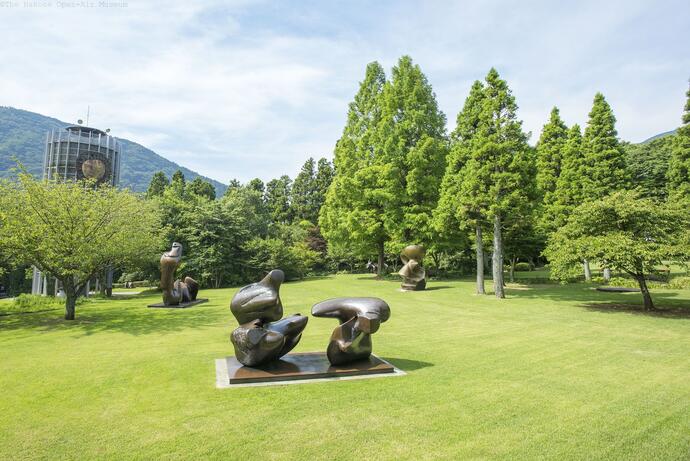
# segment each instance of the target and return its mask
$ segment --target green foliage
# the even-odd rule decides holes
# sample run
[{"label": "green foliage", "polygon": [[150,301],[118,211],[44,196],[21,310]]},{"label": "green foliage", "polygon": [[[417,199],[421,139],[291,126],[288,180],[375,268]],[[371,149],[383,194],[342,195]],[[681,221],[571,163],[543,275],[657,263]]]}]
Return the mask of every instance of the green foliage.
[{"label": "green foliage", "polygon": [[574,210],[566,224],[550,237],[545,253],[551,263],[551,276],[564,281],[579,273],[581,261],[588,260],[617,271],[625,272],[637,280],[645,296],[645,303],[648,308],[653,308],[650,297],[648,303],[644,276],[653,272],[662,261],[687,261],[690,257],[690,237],[687,230],[690,226],[690,213],[687,208],[678,208],[638,196],[635,192],[619,191],[599,200],[585,203]]},{"label": "green foliage", "polygon": [[325,195],[332,180],[333,172],[331,165],[325,158],[320,159],[318,163],[318,170],[314,158],[309,158],[304,164],[300,172],[293,183],[291,191],[291,217],[296,222],[305,220],[311,223],[317,223],[320,209],[324,203]]},{"label": "green foliage", "polygon": [[286,174],[279,178],[271,180],[266,184],[265,199],[266,206],[273,222],[280,223],[289,223],[292,219],[292,211],[290,205],[290,200],[292,184],[292,180]]},{"label": "green foliage", "polygon": [[519,262],[515,264],[515,271],[522,272],[527,272],[532,270],[532,266],[529,263],[525,262]]},{"label": "green foliage", "polygon": [[595,200],[605,197],[614,192],[628,188],[630,184],[630,179],[625,160],[625,153],[618,139],[615,124],[616,120],[610,106],[601,93],[595,95],[592,109],[589,114],[589,118],[582,142],[584,158],[583,181],[582,191],[584,200]]},{"label": "green foliage", "polygon": [[106,186],[95,188],[92,183],[39,181],[27,173],[21,173],[18,181],[0,183],[0,251],[17,264],[31,264],[62,282],[66,296],[66,319],[73,319],[76,297],[90,279],[110,267],[116,267],[145,262],[154,256],[160,247],[159,233],[160,223],[156,210],[148,203],[126,190],[120,190]]},{"label": "green foliage", "polygon": [[661,200],[666,200],[668,194],[667,179],[669,164],[676,136],[672,135],[658,138],[646,143],[636,144],[625,143],[624,147],[626,155],[626,164],[631,176],[633,186],[638,190],[641,196]]},{"label": "green foliage", "polygon": [[547,232],[551,232],[556,229],[554,215],[558,214],[555,204],[557,198],[556,191],[558,178],[561,174],[563,155],[565,146],[568,140],[568,128],[560,117],[558,108],[554,107],[551,112],[549,123],[544,125],[541,135],[536,147],[536,185],[541,202],[542,213],[539,226]]},{"label": "green foliage", "polygon": [[329,251],[341,252],[337,249],[346,247],[359,255],[377,251],[377,246],[381,246],[388,236],[384,228],[382,215],[389,198],[380,186],[388,182],[385,168],[375,162],[374,154],[377,147],[375,136],[377,127],[381,118],[381,95],[385,81],[385,75],[381,66],[375,61],[367,66],[364,80],[349,107],[347,122],[342,135],[336,144],[334,155],[335,176],[326,194],[325,202],[320,211],[319,223],[323,233],[329,243]]},{"label": "green foliage", "polygon": [[[265,192],[265,186],[264,182],[260,179],[258,178],[254,178],[247,183],[247,188],[248,188],[255,191],[260,193],[263,195]],[[236,185],[239,186],[239,183]]]},{"label": "green foliage", "polygon": [[[34,295],[23,293],[13,299],[12,305],[15,310],[25,312],[30,312],[43,310],[58,309],[64,307],[65,301],[63,298],[51,296]],[[77,305],[83,305],[89,303],[89,298],[80,297],[77,301]]]},{"label": "green foliage", "polygon": [[668,175],[668,189],[669,195],[675,199],[690,199],[690,88],[686,93],[687,98],[682,119],[683,124],[677,131],[673,145],[672,155],[669,162]]},{"label": "green foliage", "polygon": [[271,238],[263,239],[255,238],[248,243],[247,250],[251,255],[248,261],[249,266],[263,275],[273,269],[277,268],[283,270],[287,280],[300,279],[308,275],[315,265],[319,256],[317,252],[312,250],[303,242],[299,242],[289,245],[284,240],[277,238]]},{"label": "green foliage", "polygon": [[564,225],[567,218],[577,206],[583,202],[584,198],[583,184],[582,177],[584,173],[585,165],[585,159],[582,147],[582,137],[579,125],[575,124],[569,129],[567,140],[563,147],[561,173],[556,182],[555,199],[550,209],[549,215],[554,221],[553,226],[557,229]]},{"label": "green foliage", "polygon": [[205,181],[199,177],[197,177],[191,182],[186,186],[186,192],[201,197],[205,198],[209,200],[215,200],[216,196],[215,190],[213,186],[210,182]]},{"label": "green foliage", "polygon": [[146,193],[147,198],[158,197],[162,196],[165,190],[170,184],[170,182],[167,177],[162,171],[157,171],[152,177],[148,187]]}]

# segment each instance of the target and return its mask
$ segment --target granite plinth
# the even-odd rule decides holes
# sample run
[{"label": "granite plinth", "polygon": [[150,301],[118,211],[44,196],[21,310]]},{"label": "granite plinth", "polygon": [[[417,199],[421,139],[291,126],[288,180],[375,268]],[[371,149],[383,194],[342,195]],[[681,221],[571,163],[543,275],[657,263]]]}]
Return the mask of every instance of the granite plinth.
[{"label": "granite plinth", "polygon": [[332,366],[329,362],[325,353],[319,352],[308,353],[289,354],[278,360],[256,367],[247,367],[238,362],[235,357],[229,357],[225,359],[227,366],[227,373],[229,384],[261,383],[300,380],[306,380],[352,376],[393,373],[395,369],[392,365],[372,354],[368,359],[358,361],[343,365]]},{"label": "granite plinth", "polygon": [[203,303],[208,302],[208,299],[200,298],[190,302],[182,303],[175,305],[166,305],[163,303],[157,303],[148,305],[149,308],[170,308],[172,309],[187,308]]}]

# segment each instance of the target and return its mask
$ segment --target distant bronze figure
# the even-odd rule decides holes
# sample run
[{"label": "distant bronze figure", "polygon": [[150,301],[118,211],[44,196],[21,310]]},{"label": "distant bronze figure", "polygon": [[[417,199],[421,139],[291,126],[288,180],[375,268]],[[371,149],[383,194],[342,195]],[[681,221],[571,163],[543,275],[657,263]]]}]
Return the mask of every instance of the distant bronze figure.
[{"label": "distant bronze figure", "polygon": [[231,310],[240,325],[231,335],[231,341],[234,347],[237,360],[245,366],[255,366],[278,359],[294,348],[301,338],[301,334],[307,323],[308,317],[297,314],[281,319],[283,315],[283,308],[279,294],[279,289],[284,279],[284,273],[280,270],[273,270],[263,279],[259,282],[243,287],[236,293],[231,302]]},{"label": "distant bronze figure", "polygon": [[340,325],[333,330],[327,350],[328,361],[333,365],[339,365],[368,358],[372,352],[371,334],[375,333],[379,328],[380,324],[388,320],[390,316],[390,308],[386,302],[379,298],[367,297],[360,298],[335,298],[315,304],[312,308],[312,315],[316,317],[338,318]]},{"label": "distant bronze figure", "polygon": [[426,286],[426,275],[425,270],[422,266],[423,259],[425,255],[425,249],[419,245],[409,245],[403,249],[400,256],[404,265],[398,273],[404,278],[401,287],[404,290],[411,291],[424,290]]},{"label": "distant bronze figure", "polygon": [[199,287],[198,283],[190,277],[185,277],[183,281],[178,280],[174,280],[175,272],[180,263],[182,254],[182,246],[179,242],[174,242],[170,251],[163,253],[160,260],[161,274],[161,288],[163,292],[163,303],[167,306],[173,306],[189,302],[196,300]]}]

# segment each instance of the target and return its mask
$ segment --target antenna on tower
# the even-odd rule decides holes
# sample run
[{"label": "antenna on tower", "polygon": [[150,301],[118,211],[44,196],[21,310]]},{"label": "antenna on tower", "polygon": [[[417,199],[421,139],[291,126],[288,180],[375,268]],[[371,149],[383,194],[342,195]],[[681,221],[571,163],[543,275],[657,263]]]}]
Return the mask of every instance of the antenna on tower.
[{"label": "antenna on tower", "polygon": [[87,111],[86,122],[86,126],[89,126],[89,119],[90,111],[90,107],[91,106],[87,105]]}]

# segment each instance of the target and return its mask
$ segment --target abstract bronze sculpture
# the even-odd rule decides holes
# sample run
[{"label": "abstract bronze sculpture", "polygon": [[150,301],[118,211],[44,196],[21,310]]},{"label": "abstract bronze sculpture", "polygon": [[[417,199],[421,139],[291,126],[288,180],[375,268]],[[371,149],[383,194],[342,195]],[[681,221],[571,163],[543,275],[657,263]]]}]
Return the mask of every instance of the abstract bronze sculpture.
[{"label": "abstract bronze sculpture", "polygon": [[174,242],[170,251],[163,253],[160,260],[161,276],[161,288],[163,292],[163,304],[166,306],[175,306],[184,303],[195,301],[196,299],[199,287],[198,283],[190,277],[185,277],[183,281],[178,280],[174,280],[175,272],[180,263],[182,252],[182,246],[179,242]]},{"label": "abstract bronze sculpture", "polygon": [[279,294],[279,288],[284,279],[284,273],[280,270],[272,270],[262,281],[241,288],[231,300],[231,310],[240,325],[231,335],[231,341],[234,347],[237,360],[245,366],[255,366],[278,359],[294,348],[301,338],[301,334],[307,323],[308,317],[297,314],[281,319],[283,315],[283,308]]},{"label": "abstract bronze sculpture", "polygon": [[404,265],[398,273],[404,278],[401,287],[403,290],[410,291],[424,290],[426,286],[426,275],[425,270],[422,266],[422,262],[425,255],[425,249],[419,245],[409,245],[403,249],[400,256]]},{"label": "abstract bronze sculpture", "polygon": [[328,361],[333,365],[340,365],[368,358],[372,352],[371,334],[375,333],[379,328],[381,323],[387,321],[390,316],[390,308],[386,302],[378,298],[365,297],[361,298],[337,298],[328,300],[315,304],[312,308],[312,315],[316,317],[338,318],[340,325],[333,330],[327,350]]}]

